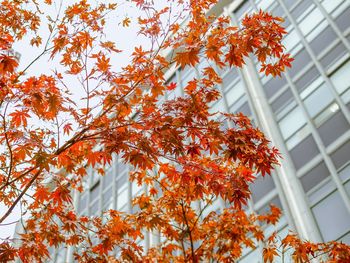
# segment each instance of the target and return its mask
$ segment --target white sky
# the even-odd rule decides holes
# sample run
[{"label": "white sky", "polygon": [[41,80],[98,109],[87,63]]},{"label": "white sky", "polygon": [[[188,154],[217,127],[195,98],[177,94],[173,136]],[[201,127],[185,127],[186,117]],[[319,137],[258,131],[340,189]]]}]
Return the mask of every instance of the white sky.
[{"label": "white sky", "polygon": [[[111,59],[113,67],[120,68],[128,63],[130,58],[130,55],[134,49],[134,47],[142,45],[144,49],[148,48],[150,43],[142,36],[136,34],[137,32],[137,17],[141,14],[140,11],[133,6],[126,0],[113,15],[108,22],[108,26],[106,32],[107,37],[115,41],[116,45],[116,48],[123,50],[124,52]],[[14,50],[21,54],[19,70],[23,69],[35,58],[43,51],[42,47],[31,47],[29,44],[30,39],[28,37],[14,44]],[[33,75],[37,76],[43,74],[50,74],[50,71],[57,66],[59,66],[57,61],[49,61],[48,55],[38,60],[27,72],[27,76]],[[3,239],[14,236],[13,235],[16,224],[11,224],[9,225],[0,225],[0,243]],[[19,220],[20,216],[20,210],[17,206],[5,221],[4,224],[15,222]],[[121,25],[117,25],[127,16],[130,17],[131,21],[130,27],[124,29]],[[157,9],[165,5],[168,2],[164,0],[158,0],[153,4]],[[48,31],[45,26],[41,28],[43,43],[45,43],[45,36],[48,36]],[[0,202],[0,217],[7,211],[7,208]],[[52,14],[56,11],[51,8],[46,10],[44,15]],[[71,91],[74,94],[81,94],[81,90],[74,90],[74,84]],[[71,4],[73,1],[69,1]]]}]

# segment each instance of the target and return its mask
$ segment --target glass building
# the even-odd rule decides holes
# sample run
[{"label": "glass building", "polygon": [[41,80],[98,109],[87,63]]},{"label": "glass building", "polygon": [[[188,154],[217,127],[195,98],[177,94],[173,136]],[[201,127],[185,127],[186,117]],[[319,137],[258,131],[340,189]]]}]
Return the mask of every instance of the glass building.
[{"label": "glass building", "polygon": [[[271,203],[280,207],[285,212],[276,229],[283,235],[290,229],[295,231],[303,238],[316,242],[336,240],[350,244],[350,0],[223,0],[214,8],[231,17],[233,25],[237,25],[243,15],[260,9],[269,11],[285,19],[284,25],[288,33],[284,40],[284,45],[294,58],[293,67],[279,78],[267,77],[259,73],[257,60],[253,58],[249,59],[243,69],[230,68],[225,71],[220,71],[223,81],[219,87],[223,97],[212,106],[212,111],[242,112],[249,117],[261,128],[283,155],[283,159],[271,177],[259,177],[251,187],[252,195],[248,209],[261,213],[267,210]],[[86,183],[86,191],[76,196],[76,205],[79,213],[87,215],[98,215],[103,211],[111,208],[133,213],[131,198],[147,190],[127,180],[129,167],[116,159],[104,177],[92,175]],[[183,95],[183,88],[190,79],[201,75],[201,69],[208,63],[203,59],[196,69],[181,70],[174,68],[165,73],[169,82],[177,82],[179,87],[165,97],[169,99]],[[72,248],[56,250],[51,258],[56,262],[72,262]],[[259,247],[255,251],[246,250],[240,262],[261,262],[261,251]],[[146,249],[153,244],[159,242],[160,237],[150,234],[143,241]],[[215,209],[220,208],[221,202],[213,203]]]}]

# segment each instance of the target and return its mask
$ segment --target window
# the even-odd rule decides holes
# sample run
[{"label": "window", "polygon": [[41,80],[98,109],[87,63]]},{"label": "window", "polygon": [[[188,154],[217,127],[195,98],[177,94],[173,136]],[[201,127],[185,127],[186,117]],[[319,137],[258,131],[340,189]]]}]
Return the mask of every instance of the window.
[{"label": "window", "polygon": [[294,133],[298,130],[306,123],[306,119],[299,107],[296,107],[291,111],[280,121],[279,120],[279,125],[282,135],[283,138],[286,139],[288,138]]},{"label": "window", "polygon": [[293,95],[290,89],[289,88],[283,92],[280,96],[271,103],[271,107],[272,109],[275,113],[278,112],[283,109],[288,105],[286,104],[292,104],[293,99],[294,101]]},{"label": "window", "polygon": [[243,16],[245,14],[250,12],[251,10],[249,1],[244,1],[239,7],[235,13],[237,17],[240,21],[241,16]]},{"label": "window", "polygon": [[293,17],[297,20],[303,19],[302,18],[301,14],[305,15],[311,7],[311,0],[303,0],[295,7],[291,13]]},{"label": "window", "polygon": [[138,181],[136,179],[133,183],[132,181],[132,196],[135,197],[139,192],[140,191],[143,189],[142,185],[140,185],[136,182]]},{"label": "window", "polygon": [[307,192],[322,181],[329,176],[330,173],[329,173],[328,169],[323,161],[315,167],[301,178],[300,180],[305,192]]},{"label": "window", "polygon": [[242,81],[238,81],[226,94],[225,92],[225,96],[227,100],[229,107],[241,97],[245,92],[245,90]]},{"label": "window", "polygon": [[307,65],[311,62],[311,59],[309,55],[304,48],[300,51],[294,56],[293,67],[290,69],[288,71],[291,77],[293,77]]},{"label": "window", "polygon": [[99,181],[91,188],[90,193],[90,202],[94,201],[99,195],[100,187],[100,181]]},{"label": "window", "polygon": [[[312,41],[313,40],[324,31],[328,24],[328,21],[324,19],[324,20],[320,23],[310,32],[309,32],[305,38],[307,41],[308,42]],[[333,39],[327,39],[332,41]],[[333,38],[335,39],[337,38]]]},{"label": "window", "polygon": [[295,80],[295,85],[298,91],[301,92],[306,89],[312,89],[312,90],[318,86],[319,86],[322,81],[323,80],[319,77],[320,75],[318,71],[315,66],[312,66],[309,70],[296,81]]},{"label": "window", "polygon": [[320,61],[323,66],[327,69],[331,66],[347,52],[345,46],[341,43],[339,43],[329,51]]},{"label": "window", "polygon": [[111,166],[107,171],[102,180],[103,182],[103,189],[104,189],[113,183],[113,170]]},{"label": "window", "polygon": [[237,69],[233,68],[225,74],[222,79],[222,83],[223,91],[225,91],[229,89],[234,82],[236,82],[237,77],[238,79],[238,74]]},{"label": "window", "polygon": [[335,113],[339,110],[339,105],[335,102],[330,105],[324,110],[314,118],[314,122],[317,128],[318,127],[320,126],[325,122]]},{"label": "window", "polygon": [[300,40],[298,35],[296,31],[297,30],[291,29],[288,34],[283,38],[282,42],[288,52],[290,51],[298,44]]},{"label": "window", "polygon": [[265,83],[264,86],[265,91],[267,98],[271,98],[276,92],[285,86],[286,82],[286,80],[284,76],[280,77],[272,78]]},{"label": "window", "polygon": [[90,207],[90,215],[98,215],[99,213],[99,200],[97,200],[91,204]]},{"label": "window", "polygon": [[128,197],[128,193],[127,189],[122,190],[124,191],[118,192],[117,201],[117,209],[119,209],[123,207],[123,206],[127,204],[129,198]]},{"label": "window", "polygon": [[123,189],[127,187],[127,180],[128,182],[127,178],[128,178],[125,174],[121,176],[117,179],[117,187],[118,191],[122,191]]},{"label": "window", "polygon": [[258,209],[257,213],[260,214],[266,214],[270,212],[270,205],[273,205],[279,207],[282,211],[282,205],[278,196],[275,196],[272,200],[267,203],[269,204],[264,205],[262,208]]},{"label": "window", "polygon": [[318,128],[318,131],[322,140],[326,146],[330,145],[331,143],[341,136],[341,135],[350,130],[350,126],[345,118],[345,117],[341,111],[338,111],[337,113],[324,123]]},{"label": "window", "polygon": [[271,176],[266,176],[262,177],[260,174],[256,179],[250,186],[251,191],[253,200],[255,202],[259,201],[259,200],[275,188],[275,186],[273,180]]},{"label": "window", "polygon": [[[350,18],[349,20],[350,14],[350,9],[349,7],[335,19],[335,22],[338,26],[339,28],[342,32],[346,32],[344,31],[349,28],[350,24]],[[330,2],[334,1],[332,0],[333,1],[328,1]],[[326,0],[325,2],[327,2]]]},{"label": "window", "polygon": [[350,162],[348,165],[339,172],[339,176],[342,181],[345,182],[348,181],[347,184],[345,185],[345,189],[346,187],[348,193],[350,193],[350,181],[347,180],[349,180],[350,178]]},{"label": "window", "polygon": [[307,36],[324,18],[324,17],[321,12],[318,8],[314,8],[304,19],[300,22],[299,27],[304,36]]},{"label": "window", "polygon": [[332,159],[335,166],[338,170],[340,168],[349,161],[350,151],[350,141],[348,141],[345,143],[333,153],[331,155],[331,159]]},{"label": "window", "polygon": [[332,1],[327,0],[323,0],[322,3],[323,6],[328,13],[330,13],[340,5],[343,0],[330,0]]},{"label": "window", "polygon": [[308,96],[304,101],[305,106],[308,112],[312,118],[314,117],[320,112],[328,106],[334,99],[332,94],[328,87],[327,87],[325,83],[322,83],[319,87]]},{"label": "window", "polygon": [[286,142],[287,149],[290,150],[294,148],[297,145],[305,138],[309,135],[310,131],[309,127],[308,125],[304,125],[304,126],[289,138]]},{"label": "window", "polygon": [[311,160],[316,156],[318,155],[319,151],[317,146],[311,134],[308,136],[290,151],[291,158],[297,170],[303,166]]},{"label": "window", "polygon": [[321,33],[310,42],[310,46],[313,51],[314,51],[316,55],[320,54],[323,50],[327,48],[337,37],[335,33],[331,27],[329,26],[327,26]]},{"label": "window", "polygon": [[244,104],[238,108],[236,112],[240,112],[244,114],[246,116],[250,117],[252,114],[251,110],[247,101]]},{"label": "window", "polygon": [[312,211],[319,226],[322,235],[325,241],[335,240],[342,236],[350,230],[350,215],[347,210],[342,199],[337,191],[335,191],[326,198],[313,207]]},{"label": "window", "polygon": [[221,98],[212,105],[209,110],[210,113],[222,112],[226,112],[226,110],[223,98]]},{"label": "window", "polygon": [[[180,78],[182,83],[182,87],[186,87],[189,81],[193,80],[196,76],[196,71],[191,68],[187,67],[182,71],[180,71],[180,74],[181,78]],[[180,85],[178,85],[178,86],[175,90],[175,92],[177,96],[181,96],[182,92]]]},{"label": "window", "polygon": [[108,189],[104,191],[103,196],[103,202],[104,204],[109,202],[111,200],[112,194],[112,187],[109,187]]},{"label": "window", "polygon": [[81,212],[86,208],[87,204],[87,194],[85,194],[81,196],[79,203],[78,209],[79,213]]},{"label": "window", "polygon": [[350,69],[350,60],[344,64],[334,73],[330,76],[330,79],[334,86],[336,90],[340,95],[350,87],[350,73],[349,75]]}]

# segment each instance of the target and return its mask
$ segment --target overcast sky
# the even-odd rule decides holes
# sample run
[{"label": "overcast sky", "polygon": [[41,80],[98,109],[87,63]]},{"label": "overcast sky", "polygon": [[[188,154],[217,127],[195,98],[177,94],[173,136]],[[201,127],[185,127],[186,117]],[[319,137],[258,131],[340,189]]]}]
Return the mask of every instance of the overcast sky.
[{"label": "overcast sky", "polygon": [[[137,35],[137,18],[141,13],[136,7],[126,0],[113,15],[111,15],[107,23],[106,35],[116,42],[116,48],[125,51],[112,59],[113,66],[119,69],[128,63],[130,58],[130,55],[134,49],[134,47],[142,45],[146,49],[150,46],[148,41],[143,36]],[[42,52],[44,46],[38,47],[31,47],[29,44],[30,39],[28,37],[14,44],[14,50],[21,54],[19,70],[23,69],[35,58]],[[49,56],[44,56],[31,66],[31,67],[27,72],[27,76],[33,75],[38,76],[42,74],[50,74],[51,70],[56,67],[59,67],[58,62],[49,60]],[[16,224],[6,224],[18,221],[20,217],[20,208],[16,207],[9,217],[5,220],[4,225],[0,225],[0,243],[3,239],[14,236],[13,235]],[[125,28],[118,24],[127,16],[131,19],[131,23],[129,27]],[[44,25],[40,30],[43,43],[45,43],[45,39],[48,35],[47,25]],[[51,14],[52,16],[58,8],[54,6],[45,10],[44,16]],[[155,1],[155,7],[159,8],[168,2],[164,0]],[[2,216],[8,209],[0,203],[0,216]],[[72,85],[72,93],[80,94],[81,90],[74,90],[75,85]],[[71,4],[73,1],[69,1]]]}]

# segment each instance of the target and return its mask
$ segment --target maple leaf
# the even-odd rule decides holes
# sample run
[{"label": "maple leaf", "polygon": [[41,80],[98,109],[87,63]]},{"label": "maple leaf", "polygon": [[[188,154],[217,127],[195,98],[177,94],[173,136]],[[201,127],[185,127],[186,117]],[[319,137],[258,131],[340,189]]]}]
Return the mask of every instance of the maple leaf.
[{"label": "maple leaf", "polygon": [[263,249],[263,256],[264,262],[272,262],[270,263],[274,262],[274,257],[277,256],[278,256],[278,254],[275,248],[270,248],[268,247]]},{"label": "maple leaf", "polygon": [[30,116],[27,112],[28,112],[28,110],[22,111],[17,110],[12,113],[8,114],[12,117],[12,121],[15,127],[18,127],[22,125],[25,127],[27,126],[27,118],[31,117]]},{"label": "maple leaf", "polygon": [[68,123],[63,126],[64,134],[65,134],[69,135],[70,133],[70,131],[74,130],[72,128],[72,124],[70,123]]},{"label": "maple leaf", "polygon": [[170,82],[172,83],[168,84],[167,88],[168,90],[172,90],[176,89],[177,85],[175,82]]},{"label": "maple leaf", "polygon": [[13,73],[15,69],[18,65],[17,59],[15,57],[11,56],[4,55],[0,54],[0,75],[4,75],[8,73]]},{"label": "maple leaf", "polygon": [[131,22],[130,18],[127,17],[123,19],[122,23],[123,27],[129,27],[129,26]]},{"label": "maple leaf", "polygon": [[194,67],[199,61],[199,49],[195,49],[193,48],[188,51],[180,52],[177,53],[174,59],[176,61],[177,65],[179,65],[182,67],[180,68],[185,68],[185,66],[189,65]]}]

